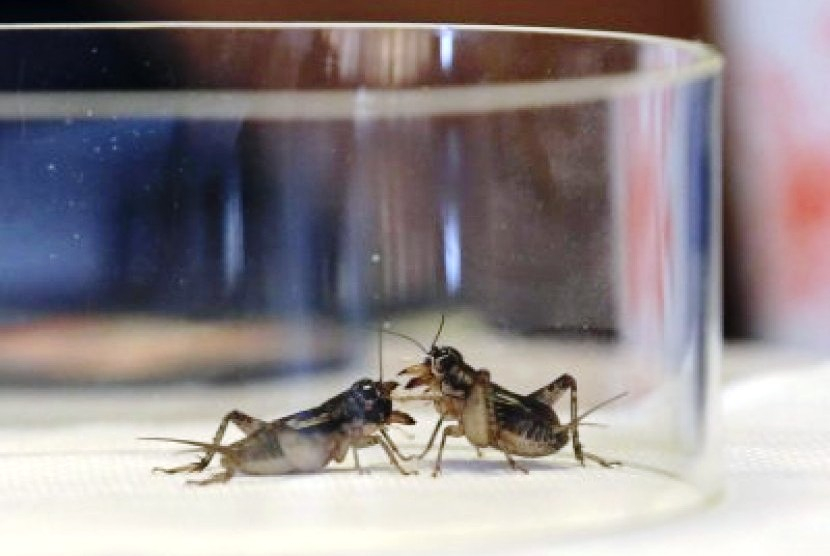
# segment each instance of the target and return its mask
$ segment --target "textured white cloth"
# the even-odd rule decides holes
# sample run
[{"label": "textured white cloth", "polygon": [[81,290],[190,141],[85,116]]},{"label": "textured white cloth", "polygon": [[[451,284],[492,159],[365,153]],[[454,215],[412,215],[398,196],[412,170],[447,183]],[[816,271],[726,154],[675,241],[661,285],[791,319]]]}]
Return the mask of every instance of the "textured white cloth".
[{"label": "textured white cloth", "polygon": [[[481,461],[462,440],[449,440],[444,476],[436,480],[429,476],[430,459],[419,464],[418,477],[401,477],[389,466],[380,450],[362,450],[361,463],[372,471],[368,476],[353,473],[351,460],[324,473],[285,477],[236,477],[227,485],[204,488],[184,487],[184,476],[151,475],[153,465],[179,465],[193,455],[176,455],[177,446],[137,441],[138,436],[161,435],[207,440],[224,412],[235,407],[269,418],[319,401],[319,391],[336,391],[343,379],[320,378],[320,384],[286,397],[287,386],[227,388],[207,396],[200,387],[150,388],[88,392],[17,390],[0,393],[0,422],[14,422],[14,412],[25,412],[29,419],[20,426],[0,428],[0,530],[4,554],[303,554],[358,553],[579,554],[698,554],[702,552],[825,553],[830,543],[830,422],[827,418],[830,364],[800,362],[759,373],[743,370],[758,356],[751,350],[730,358],[732,380],[725,386],[726,493],[719,501],[678,516],[674,511],[695,496],[680,484],[650,472],[633,469],[574,468],[570,450],[542,462],[528,461],[529,476],[510,471],[499,454],[491,452]],[[428,408],[413,410],[421,427],[412,439],[399,430],[392,433],[406,451],[415,451],[434,420]],[[563,537],[561,532],[618,523],[625,516],[627,526],[616,531]],[[586,444],[604,429],[586,431]],[[101,422],[91,423],[82,415],[95,415]],[[276,398],[287,407],[271,407]]]}]

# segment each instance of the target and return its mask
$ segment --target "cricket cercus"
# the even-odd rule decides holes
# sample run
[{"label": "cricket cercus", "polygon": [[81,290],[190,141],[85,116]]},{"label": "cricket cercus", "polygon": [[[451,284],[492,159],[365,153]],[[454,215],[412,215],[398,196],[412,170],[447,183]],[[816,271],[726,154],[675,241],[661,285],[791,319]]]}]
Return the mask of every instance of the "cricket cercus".
[{"label": "cricket cercus", "polygon": [[[200,472],[206,468],[215,454],[221,454],[220,464],[225,469],[204,480],[187,482],[200,485],[228,482],[237,472],[253,475],[268,475],[318,471],[333,461],[342,462],[351,448],[354,454],[356,469],[362,473],[357,453],[358,449],[379,445],[383,448],[392,464],[404,475],[417,473],[403,468],[398,460],[411,459],[402,454],[387,433],[386,426],[393,424],[413,425],[415,421],[410,415],[392,408],[391,393],[397,386],[397,382],[363,379],[357,381],[348,389],[316,407],[269,422],[260,420],[236,410],[230,412],[223,418],[212,443],[161,437],[144,438],[191,445],[203,450],[204,454],[197,462],[179,467],[153,469],[165,473]],[[229,423],[236,425],[247,436],[236,442],[224,446],[220,444]]]},{"label": "cricket cercus", "polygon": [[[435,346],[444,324],[444,317],[429,350],[411,337],[391,331],[386,332],[410,340],[427,355],[423,362],[407,367],[398,374],[413,376],[404,388],[426,387],[426,395],[421,398],[432,400],[439,417],[428,443],[419,457],[425,456],[432,446],[443,422],[447,418],[457,421],[444,428],[432,476],[437,476],[441,471],[441,460],[447,437],[465,437],[477,449],[491,447],[503,452],[511,468],[526,472],[511,456],[540,457],[556,453],[571,440],[576,459],[584,466],[586,458],[608,468],[621,463],[617,461],[609,461],[584,450],[579,438],[579,426],[588,415],[627,394],[623,393],[601,403],[580,415],[578,413],[576,380],[570,374],[563,374],[548,385],[526,395],[517,394],[493,382],[488,370],[474,368],[466,363],[461,353],[452,346]],[[570,423],[562,424],[552,407],[567,390],[570,394]]]}]

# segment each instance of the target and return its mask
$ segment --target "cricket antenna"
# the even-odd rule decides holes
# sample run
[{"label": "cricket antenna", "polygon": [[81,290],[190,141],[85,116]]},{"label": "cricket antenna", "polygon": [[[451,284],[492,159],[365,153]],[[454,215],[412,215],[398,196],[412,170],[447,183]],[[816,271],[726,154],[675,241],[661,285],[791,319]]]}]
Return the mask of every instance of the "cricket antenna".
[{"label": "cricket antenna", "polygon": [[418,347],[422,351],[426,354],[430,353],[422,344],[413,338],[407,335],[391,330],[382,329],[382,332],[404,339],[409,341]]},{"label": "cricket antenna", "polygon": [[431,344],[431,349],[435,347],[435,345],[439,338],[444,326],[445,320],[445,316],[442,312],[440,323],[436,334]]},{"label": "cricket antenna", "polygon": [[[581,425],[587,425],[590,424],[582,421],[596,411],[628,395],[628,392],[623,392],[597,404],[578,416],[575,420],[570,423],[556,427],[556,432],[568,430],[574,430]],[[592,424],[590,425],[597,426],[596,424]]]},{"label": "cricket antenna", "polygon": [[383,334],[383,330],[382,325],[378,325],[378,354],[379,376],[379,382],[383,383],[383,350],[382,346]]},{"label": "cricket antenna", "polygon": [[600,409],[628,395],[628,392],[623,392],[610,398],[597,404],[585,412],[581,415],[577,417],[576,422],[579,423],[591,414]]}]

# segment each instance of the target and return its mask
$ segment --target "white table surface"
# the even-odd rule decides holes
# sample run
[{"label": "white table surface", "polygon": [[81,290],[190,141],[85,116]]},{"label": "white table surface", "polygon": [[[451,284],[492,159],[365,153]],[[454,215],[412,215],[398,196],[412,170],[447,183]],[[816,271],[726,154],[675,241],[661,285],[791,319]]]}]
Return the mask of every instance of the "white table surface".
[{"label": "white table surface", "polygon": [[[148,474],[149,466],[179,464],[169,446],[137,444],[136,436],[161,433],[203,438],[211,419],[177,422],[176,415],[219,415],[228,408],[226,399],[214,399],[207,405],[198,387],[120,393],[115,391],[93,394],[11,389],[0,392],[0,422],[13,422],[15,412],[27,414],[29,421],[17,427],[0,428],[0,533],[4,554],[254,554],[351,552],[358,545],[361,553],[566,554],[698,554],[702,553],[819,554],[830,552],[830,380],[830,361],[750,346],[728,349],[723,393],[726,484],[724,495],[715,503],[680,516],[621,531],[552,540],[542,531],[503,516],[522,515],[523,498],[536,490],[549,493],[535,502],[549,504],[552,512],[569,502],[578,516],[593,502],[575,497],[582,485],[563,482],[553,490],[563,496],[551,500],[544,472],[519,477],[488,460],[462,470],[451,465],[438,482],[424,475],[403,479],[379,464],[368,477],[342,470],[266,483],[255,477],[243,477],[216,489],[185,488],[182,478]],[[442,531],[438,536],[412,529],[405,535],[375,525],[387,519]],[[262,403],[263,392],[229,389],[227,396],[247,408]],[[614,477],[595,468],[577,475],[595,485],[614,487]],[[80,407],[93,407],[96,415],[109,415],[100,423],[78,418]],[[465,522],[462,515],[475,506],[483,517],[478,525]],[[629,475],[635,488],[649,488],[647,475]],[[330,521],[332,527],[312,528],[318,519]],[[284,532],[273,522],[298,524]],[[499,533],[499,524],[509,520],[509,533]],[[473,492],[481,492],[481,501],[470,498]],[[443,496],[440,506],[429,502]]]}]

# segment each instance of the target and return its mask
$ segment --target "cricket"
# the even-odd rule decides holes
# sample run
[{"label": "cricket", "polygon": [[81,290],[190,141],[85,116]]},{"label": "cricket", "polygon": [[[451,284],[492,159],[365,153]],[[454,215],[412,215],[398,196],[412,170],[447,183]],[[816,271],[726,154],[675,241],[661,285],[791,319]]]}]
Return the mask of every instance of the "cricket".
[{"label": "cricket", "polygon": [[[171,442],[192,446],[205,453],[194,463],[172,468],[157,467],[152,470],[170,474],[203,472],[215,455],[220,454],[220,464],[223,470],[206,479],[188,481],[188,484],[203,485],[228,482],[236,473],[252,475],[277,475],[298,472],[315,472],[321,470],[333,461],[341,463],[352,449],[356,471],[362,473],[357,450],[378,445],[385,451],[391,464],[403,475],[418,473],[406,469],[399,463],[412,458],[402,454],[387,432],[386,427],[393,424],[412,425],[415,421],[409,414],[393,409],[391,393],[399,385],[394,381],[383,381],[381,366],[379,381],[364,378],[353,383],[351,387],[314,408],[298,412],[270,422],[258,419],[237,410],[229,411],[221,421],[212,443],[165,437],[147,437],[141,439]],[[239,428],[246,436],[233,444],[221,445],[222,440],[230,422]]]},{"label": "cricket", "polygon": [[[610,461],[586,451],[579,438],[579,427],[590,414],[625,396],[625,392],[604,401],[580,415],[578,409],[576,380],[570,374],[563,374],[547,385],[527,395],[517,394],[492,381],[489,370],[472,368],[454,346],[436,346],[444,325],[443,315],[438,330],[428,350],[412,337],[389,330],[385,332],[405,339],[415,344],[426,356],[422,362],[404,369],[398,374],[412,376],[404,389],[425,388],[422,399],[432,400],[439,417],[428,442],[418,458],[423,458],[432,447],[444,421],[450,419],[456,422],[444,427],[433,471],[434,478],[440,474],[443,451],[448,437],[465,437],[476,449],[493,448],[503,453],[512,469],[528,473],[512,456],[533,458],[547,456],[557,452],[571,441],[576,460],[584,466],[587,459],[607,468],[622,464],[618,461]],[[570,396],[570,423],[562,424],[552,406],[568,391]]]}]

